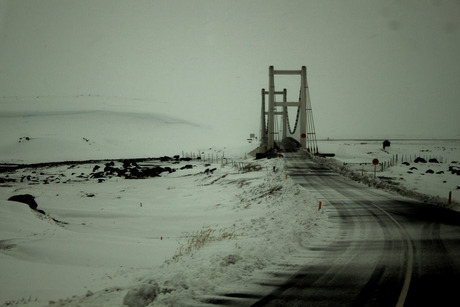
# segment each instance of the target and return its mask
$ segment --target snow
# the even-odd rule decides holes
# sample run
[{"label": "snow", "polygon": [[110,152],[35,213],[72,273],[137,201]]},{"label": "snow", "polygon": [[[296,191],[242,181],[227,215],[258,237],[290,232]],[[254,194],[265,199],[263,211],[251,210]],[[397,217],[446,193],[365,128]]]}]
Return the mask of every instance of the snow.
[{"label": "snow", "polygon": [[[178,169],[173,173],[163,172],[160,177],[141,179],[128,179],[118,176],[107,177],[103,182],[89,176],[95,165],[104,166],[105,161],[41,165],[0,173],[0,304],[26,306],[120,306],[124,304],[134,306],[203,305],[203,298],[233,291],[268,291],[254,283],[274,266],[284,263],[294,266],[300,261],[298,257],[312,242],[330,237],[332,231],[326,210],[318,210],[318,200],[306,190],[296,184],[284,173],[284,159],[253,160],[246,154],[256,146],[244,140],[237,143],[227,142],[204,125],[150,111],[140,112],[109,108],[96,111],[83,105],[38,109],[28,103],[22,112],[4,109],[0,113],[0,163],[31,163],[55,161],[80,161],[94,159],[141,158],[180,154],[203,158],[177,164],[152,160],[138,163],[145,166],[156,165]],[[445,171],[450,167],[459,165],[460,141],[393,141],[386,151],[381,150],[381,141],[319,141],[320,152],[335,152],[337,157],[317,160],[345,175],[368,184],[405,195],[445,204],[448,191],[453,191],[454,209],[459,196],[460,177]],[[21,203],[8,201],[9,196],[30,193],[47,216],[37,213]],[[376,157],[382,162],[389,162],[397,153],[400,158],[373,179],[372,167],[352,163],[369,163]],[[402,165],[402,156],[435,156],[443,163],[435,163]],[[426,174],[427,168],[435,170],[435,174]],[[193,165],[191,169],[179,169],[188,164]],[[419,169],[408,173],[413,165]],[[215,168],[212,173],[204,171]]]},{"label": "snow", "polygon": [[[460,140],[391,140],[391,145],[383,150],[383,140],[341,140],[321,141],[318,145],[321,152],[331,152],[337,154],[334,158],[327,161],[318,158],[319,163],[325,163],[330,167],[347,176],[370,185],[391,191],[395,191],[402,195],[456,210],[460,210],[460,176],[449,171],[449,167],[460,171]],[[432,158],[437,159],[439,163],[415,163],[417,157],[423,158],[427,161]],[[376,169],[376,177],[374,181],[374,168],[371,161],[377,157],[380,163]],[[452,203],[448,205],[449,192],[452,196]],[[429,170],[434,173],[426,172]],[[382,163],[384,166],[382,171]]]},{"label": "snow", "polygon": [[164,104],[147,101],[126,101],[109,97],[78,97],[66,97],[30,98],[14,98],[10,101],[2,101],[2,108],[0,112],[0,163],[30,163],[97,159],[140,158],[196,152],[212,147],[221,149],[235,145],[240,146],[241,140],[248,136],[239,136],[227,135],[224,139],[215,127],[208,126],[203,118],[193,121],[167,114],[175,113]]},{"label": "snow", "polygon": [[[86,305],[120,306],[147,296],[148,300],[155,296],[154,305],[183,304],[207,295],[246,283],[257,273],[299,251],[327,227],[327,217],[323,211],[318,211],[315,199],[284,175],[282,158],[255,162],[250,159],[238,162],[255,166],[247,172],[231,163],[225,164],[196,160],[169,165],[176,168],[192,162],[193,168],[169,173],[162,173],[162,177],[135,180],[113,177],[101,183],[94,179],[80,179],[77,175],[90,173],[95,164],[52,166],[35,169],[39,184],[31,184],[28,180],[1,185],[0,215],[1,239],[0,267],[3,273],[0,277],[0,302],[29,306],[40,306],[48,304],[69,306]],[[33,194],[40,208],[50,216],[67,224],[59,225],[49,218],[45,218],[23,204],[5,200],[13,194]],[[23,169],[9,173],[9,178],[21,178],[34,169]],[[47,178],[52,174],[63,174],[61,181],[44,184],[40,181]],[[217,168],[212,174],[205,174],[205,170],[211,167]],[[279,171],[273,172],[274,165]]]}]

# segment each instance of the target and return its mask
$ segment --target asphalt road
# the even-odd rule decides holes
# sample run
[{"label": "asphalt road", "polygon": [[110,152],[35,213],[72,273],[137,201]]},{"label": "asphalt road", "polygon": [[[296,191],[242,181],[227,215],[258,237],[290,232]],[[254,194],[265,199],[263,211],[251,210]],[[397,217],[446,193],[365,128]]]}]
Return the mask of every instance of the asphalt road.
[{"label": "asphalt road", "polygon": [[338,175],[297,153],[285,155],[288,174],[298,183],[322,200],[322,210],[327,210],[336,235],[310,246],[305,252],[309,262],[268,295],[257,301],[253,306],[460,306],[460,214],[449,210],[404,198],[394,194],[367,187]]}]

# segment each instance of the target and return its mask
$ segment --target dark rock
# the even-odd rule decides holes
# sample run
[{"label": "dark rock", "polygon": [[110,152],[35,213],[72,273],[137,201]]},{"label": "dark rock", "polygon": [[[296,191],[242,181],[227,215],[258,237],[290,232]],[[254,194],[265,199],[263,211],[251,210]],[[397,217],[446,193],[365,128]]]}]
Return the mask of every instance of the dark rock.
[{"label": "dark rock", "polygon": [[173,158],[175,159],[173,160],[179,161],[180,157],[179,155],[175,155]]},{"label": "dark rock", "polygon": [[217,168],[209,169],[209,168],[205,170],[204,173],[207,174],[213,174],[213,173],[216,169]]},{"label": "dark rock", "polygon": [[410,170],[419,170],[415,167],[411,167]]},{"label": "dark rock", "polygon": [[143,170],[142,172],[142,176],[147,177],[156,177],[160,176],[160,174],[165,170],[161,167],[156,167],[154,168],[148,168]]},{"label": "dark rock", "polygon": [[141,171],[137,168],[133,168],[126,171],[128,172],[125,172],[125,178],[129,179],[133,178],[137,178],[141,175]]},{"label": "dark rock", "polygon": [[180,158],[180,161],[184,161],[187,162],[193,160],[190,158]]},{"label": "dark rock", "polygon": [[134,161],[130,160],[127,160],[123,161],[123,167],[124,169],[139,168],[139,165]]},{"label": "dark rock", "polygon": [[385,150],[386,147],[390,147],[391,143],[390,141],[386,140],[383,142],[383,149]]},{"label": "dark rock", "polygon": [[15,179],[7,178],[0,178],[0,183],[16,182],[16,181]]},{"label": "dark rock", "polygon": [[436,158],[432,158],[428,160],[430,161],[428,162],[433,163],[439,163],[437,159]]},{"label": "dark rock", "polygon": [[104,172],[101,171],[101,172],[94,173],[90,175],[90,178],[104,178],[105,176]]},{"label": "dark rock", "polygon": [[187,165],[183,166],[182,168],[179,168],[182,170],[187,169],[191,169],[194,167],[191,165]]},{"label": "dark rock", "polygon": [[92,171],[93,173],[97,171],[97,170],[101,168],[100,167],[99,165],[95,165]]},{"label": "dark rock", "polygon": [[429,168],[426,172],[426,173],[433,174],[434,174],[434,171],[430,169]]},{"label": "dark rock", "polygon": [[164,156],[160,158],[160,161],[163,162],[168,162],[172,160],[172,158],[168,156]]},{"label": "dark rock", "polygon": [[417,157],[414,162],[415,163],[426,163],[428,162],[424,159],[420,157]]},{"label": "dark rock", "polygon": [[[24,203],[28,205],[31,209],[41,214],[46,215],[46,212],[40,209],[38,209],[38,206],[34,199],[34,196],[33,196],[29,194],[24,194],[20,195],[16,195],[9,198],[8,200],[13,201]],[[53,221],[59,224],[68,224],[65,222],[63,222],[53,218],[51,218]]]},{"label": "dark rock", "polygon": [[401,164],[408,166],[411,164],[408,162],[404,162]]},{"label": "dark rock", "polygon": [[37,209],[38,205],[35,201],[34,196],[33,196],[29,194],[23,194],[19,195],[15,195],[9,198],[8,200],[11,201],[20,202],[26,204],[32,209]]},{"label": "dark rock", "polygon": [[125,175],[125,178],[130,179],[140,179],[152,177],[160,177],[160,174],[165,171],[169,171],[164,168],[158,166],[153,168],[139,169],[135,168],[131,169],[128,170]]},{"label": "dark rock", "polygon": [[444,174],[444,171],[439,171],[437,172],[435,173],[437,174]]},{"label": "dark rock", "polygon": [[109,175],[115,175],[122,176],[124,175],[126,171],[125,170],[110,166],[106,166],[104,169],[104,172]]}]

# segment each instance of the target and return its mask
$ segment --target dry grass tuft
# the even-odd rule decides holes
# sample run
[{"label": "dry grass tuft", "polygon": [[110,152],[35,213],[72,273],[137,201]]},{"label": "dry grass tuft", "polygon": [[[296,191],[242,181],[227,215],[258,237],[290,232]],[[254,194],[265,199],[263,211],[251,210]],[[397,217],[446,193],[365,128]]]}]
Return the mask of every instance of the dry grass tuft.
[{"label": "dry grass tuft", "polygon": [[192,253],[192,252],[200,249],[206,245],[212,242],[235,239],[235,234],[227,232],[222,232],[216,235],[215,234],[215,229],[205,229],[189,234],[185,236],[189,238],[185,244],[181,244],[172,259],[176,260],[183,255]]}]

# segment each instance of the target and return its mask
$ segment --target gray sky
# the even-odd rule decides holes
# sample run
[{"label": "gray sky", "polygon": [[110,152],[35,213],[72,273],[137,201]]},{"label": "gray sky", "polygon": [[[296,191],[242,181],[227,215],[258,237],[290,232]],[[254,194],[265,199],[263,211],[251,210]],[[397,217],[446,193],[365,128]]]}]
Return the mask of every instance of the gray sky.
[{"label": "gray sky", "polygon": [[[274,65],[276,69],[299,69],[302,65],[306,66],[318,137],[460,137],[460,1],[426,0],[382,1],[309,0],[291,1],[236,1],[58,0],[0,0],[0,111],[4,102],[12,97],[98,95],[102,97],[123,97],[130,106],[171,114],[211,126],[226,135],[246,137],[251,132],[259,133],[260,90],[268,87],[268,65]],[[299,79],[276,77],[276,89],[287,87],[292,100],[298,99]],[[36,102],[46,104],[46,98]]]}]

